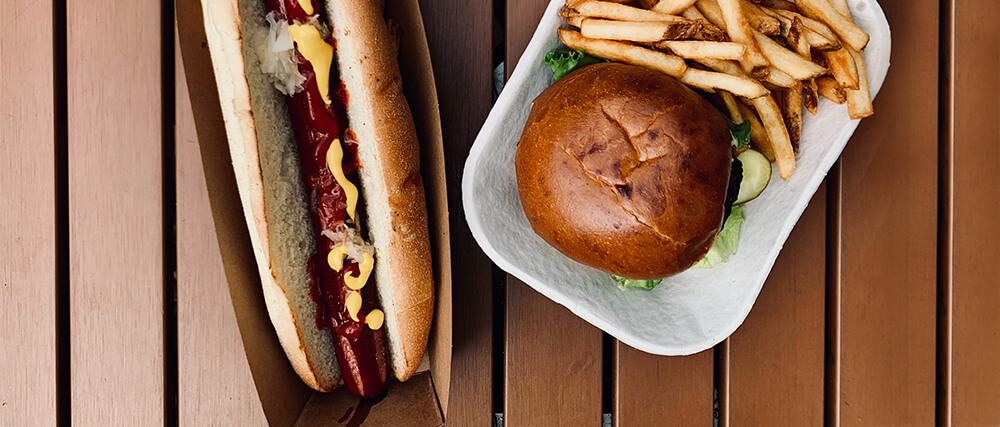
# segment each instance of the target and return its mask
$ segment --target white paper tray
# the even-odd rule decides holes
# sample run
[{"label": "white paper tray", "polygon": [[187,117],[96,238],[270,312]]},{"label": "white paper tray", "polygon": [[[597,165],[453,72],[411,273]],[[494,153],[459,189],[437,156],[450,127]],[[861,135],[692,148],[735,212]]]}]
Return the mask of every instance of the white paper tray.
[{"label": "white paper tray", "polygon": [[[477,137],[466,164],[462,186],[464,210],[472,232],[480,246],[497,265],[592,324],[629,345],[646,352],[663,355],[687,355],[707,349],[727,338],[745,320],[789,233],[858,125],[848,117],[846,105],[837,105],[821,97],[818,117],[804,112],[800,151],[795,172],[789,181],[782,181],[774,170],[771,184],[760,197],[745,205],[746,223],[742,226],[738,254],[712,269],[694,269],[666,279],[652,291],[637,289],[622,291],[606,273],[574,262],[551,247],[533,232],[520,205],[514,167],[515,149],[534,98],[553,82],[551,72],[542,61],[544,53],[562,46],[555,31],[563,24],[558,14],[565,0],[551,1],[531,41]],[[849,0],[855,22],[872,36],[864,52],[873,97],[881,87],[890,63],[890,29],[880,6],[873,0]]]}]

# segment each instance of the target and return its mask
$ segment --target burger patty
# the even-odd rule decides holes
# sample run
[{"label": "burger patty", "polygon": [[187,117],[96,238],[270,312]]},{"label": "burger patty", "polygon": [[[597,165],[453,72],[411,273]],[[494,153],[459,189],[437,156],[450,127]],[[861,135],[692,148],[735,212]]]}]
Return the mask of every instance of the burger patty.
[{"label": "burger patty", "polygon": [[743,170],[742,163],[738,158],[733,158],[726,199],[724,206],[724,221],[730,214],[732,206],[738,197],[743,175],[742,176]]}]

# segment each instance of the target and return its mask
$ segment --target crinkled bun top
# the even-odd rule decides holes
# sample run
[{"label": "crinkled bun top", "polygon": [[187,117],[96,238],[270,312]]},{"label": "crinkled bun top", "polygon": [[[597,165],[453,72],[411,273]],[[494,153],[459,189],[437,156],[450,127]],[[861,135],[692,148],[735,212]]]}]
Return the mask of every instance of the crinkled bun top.
[{"label": "crinkled bun top", "polygon": [[732,159],[731,135],[722,116],[710,103],[671,76],[641,67],[614,63],[586,66],[562,78],[536,98],[518,145],[515,161],[519,194],[527,217],[536,233],[569,258],[616,275],[633,278],[660,278],[676,274],[692,266],[706,254],[721,228]]}]

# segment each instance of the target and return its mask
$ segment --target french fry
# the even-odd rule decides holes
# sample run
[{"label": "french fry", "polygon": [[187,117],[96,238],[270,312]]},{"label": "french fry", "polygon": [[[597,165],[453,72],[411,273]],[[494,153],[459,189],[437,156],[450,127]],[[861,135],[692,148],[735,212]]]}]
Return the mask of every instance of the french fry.
[{"label": "french fry", "polygon": [[620,21],[645,22],[683,22],[687,20],[678,16],[670,15],[633,7],[621,4],[605,1],[598,1],[590,0],[581,2],[572,7],[568,6],[563,8],[560,14],[565,17],[579,15],[594,18],[602,18]]},{"label": "french fry", "polygon": [[794,12],[798,10],[795,3],[791,2],[787,0],[767,0],[759,1],[755,0],[755,2],[766,8],[781,10],[786,10]]},{"label": "french fry", "polygon": [[800,18],[795,18],[789,30],[787,40],[790,46],[794,48],[793,50],[806,60],[811,60],[811,49],[807,39],[804,33],[806,29]]},{"label": "french fry", "polygon": [[786,73],[780,70],[775,67],[771,67],[769,74],[765,77],[764,81],[776,86],[787,88],[791,88],[797,85],[799,81],[790,76]]},{"label": "french fry", "polygon": [[711,22],[694,6],[690,6],[682,12],[681,16],[687,19],[702,22],[702,28],[694,38],[699,40],[714,41],[727,41],[728,39],[726,32]]},{"label": "french fry", "polygon": [[686,9],[694,4],[696,0],[661,0],[649,9],[662,13],[673,15],[679,15]]},{"label": "french fry", "polygon": [[786,128],[788,132],[790,141],[793,148],[793,152],[797,154],[799,150],[799,143],[801,135],[802,119],[802,86],[800,84],[795,87],[781,91],[778,105],[784,119]]},{"label": "french fry", "polygon": [[746,53],[740,62],[746,72],[752,77],[759,77],[765,75],[770,64],[758,45],[759,41],[754,36],[754,31],[750,26],[739,0],[718,0],[718,4],[729,35],[732,41],[746,45]]},{"label": "french fry", "polygon": [[849,19],[853,22],[849,8],[845,0],[830,0],[831,4],[837,12]]},{"label": "french fry", "polygon": [[656,5],[659,1],[660,0],[638,0],[639,5],[643,8],[646,9],[650,9]]},{"label": "french fry", "polygon": [[565,45],[572,49],[581,50],[593,55],[611,60],[642,66],[660,71],[677,78],[681,78],[687,68],[684,60],[676,56],[622,42],[587,38],[575,31],[560,29],[559,34],[560,38]]},{"label": "french fry", "polygon": [[779,173],[783,180],[787,180],[795,170],[795,157],[793,148],[790,141],[789,134],[780,111],[774,99],[770,96],[763,96],[752,100],[753,104],[769,137],[771,143]]},{"label": "french fry", "polygon": [[734,123],[741,123],[745,120],[737,104],[739,104],[731,93],[724,91],[719,92],[729,116],[729,119]]},{"label": "french fry", "polygon": [[765,87],[755,80],[746,77],[717,72],[705,71],[689,67],[680,78],[681,82],[700,89],[713,91],[719,89],[727,91],[740,96],[753,99],[767,95],[769,92]]},{"label": "french fry", "polygon": [[802,98],[804,107],[814,116],[818,114],[818,102],[817,87],[814,79],[812,79],[807,81],[803,82]]},{"label": "french fry", "polygon": [[804,80],[825,74],[827,70],[789,50],[762,34],[756,32],[755,36],[761,51],[772,66],[781,70],[797,80]]},{"label": "french fry", "polygon": [[758,5],[746,0],[741,0],[742,7],[751,26],[761,33],[771,36],[776,36],[781,34],[781,22],[776,18],[766,13]]},{"label": "french fry", "polygon": [[846,100],[846,91],[834,78],[827,76],[823,76],[816,79],[817,92],[822,96],[837,104],[843,104]]},{"label": "french fry", "polygon": [[679,41],[669,40],[654,44],[659,49],[666,48],[673,52],[674,54],[683,58],[697,59],[698,58],[713,58],[739,60],[745,52],[745,46],[739,43],[727,42],[699,41]]},{"label": "french fry", "polygon": [[827,24],[848,46],[857,51],[862,50],[867,44],[870,36],[862,29],[855,24],[849,17],[846,17],[839,12],[826,0],[799,0],[796,4],[804,14]]},{"label": "french fry", "polygon": [[[827,26],[821,22],[797,13],[784,10],[764,9],[782,22],[782,27],[786,30],[790,28],[796,18],[801,20],[806,29],[803,31],[810,45],[817,50],[835,50],[841,47],[839,40],[834,32]],[[787,33],[782,35],[787,36]]]},{"label": "french fry", "polygon": [[849,89],[859,89],[859,74],[854,60],[846,46],[838,50],[823,52],[822,55],[825,59],[828,65],[831,74],[842,87]]},{"label": "french fry", "polygon": [[727,27],[720,8],[717,2],[713,0],[696,0],[696,9],[710,22],[722,30],[727,32]]},{"label": "french fry", "polygon": [[751,122],[750,137],[751,147],[764,155],[771,162],[775,162],[775,155],[766,130],[756,112],[750,107],[741,102],[737,102],[737,105],[743,118]]},{"label": "french fry", "polygon": [[689,38],[700,29],[701,24],[696,21],[670,22],[637,22],[604,20],[587,18],[583,20],[582,24],[579,28],[582,35],[589,38],[641,42],[656,42],[664,40],[671,40]]},{"label": "french fry", "polygon": [[850,48],[849,51],[852,56],[857,67],[859,78],[859,88],[856,90],[846,90],[848,109],[851,119],[858,119],[871,116],[874,112],[873,107],[866,70],[866,65],[863,57],[861,53]]},{"label": "french fry", "polygon": [[582,26],[582,22],[587,19],[591,19],[580,15],[574,15],[576,16],[571,16],[566,18],[569,25],[574,27],[579,28]]},{"label": "french fry", "polygon": [[739,64],[733,61],[713,58],[698,58],[696,61],[716,71],[737,76],[746,76],[746,73],[742,69]]}]

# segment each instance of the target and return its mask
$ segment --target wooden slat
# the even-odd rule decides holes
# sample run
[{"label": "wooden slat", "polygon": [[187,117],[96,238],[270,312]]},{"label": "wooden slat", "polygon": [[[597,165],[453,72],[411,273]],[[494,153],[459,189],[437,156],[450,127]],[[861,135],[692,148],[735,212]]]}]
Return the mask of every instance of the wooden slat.
[{"label": "wooden slat", "polygon": [[548,3],[548,0],[507,0],[506,5],[506,18],[505,23],[506,27],[505,48],[505,77],[509,78],[517,64],[520,57],[531,38]]},{"label": "wooden slat", "polygon": [[[505,368],[505,399],[504,412],[506,425],[586,425],[595,424],[601,421],[602,332],[578,318],[565,308],[546,298],[512,276],[508,276],[506,283]],[[547,4],[548,0],[507,0],[506,5],[505,68],[508,76],[528,43]]]},{"label": "wooden slat", "polygon": [[951,172],[951,268],[949,280],[952,300],[951,351],[951,412],[953,425],[1000,425],[1000,363],[996,357],[1000,352],[1000,226],[995,217],[1000,210],[1000,126],[997,121],[1000,116],[1000,90],[995,71],[1000,65],[1000,4],[993,0],[951,1],[954,17],[951,23],[953,38],[951,48],[951,99],[941,104],[952,111],[950,129],[951,164],[944,167]]},{"label": "wooden slat", "polygon": [[161,37],[161,6],[159,2],[118,2],[113,1],[67,2],[69,240],[70,244],[71,412],[74,425],[160,425],[164,420],[163,259]]},{"label": "wooden slat", "polygon": [[839,195],[839,302],[839,384],[839,391],[828,404],[833,422],[849,425],[871,425],[875,424],[928,425],[935,422],[937,176],[938,154],[937,134],[938,94],[938,2],[930,0],[887,0],[880,2],[893,28],[892,66],[875,106],[876,115],[863,121],[842,155]]},{"label": "wooden slat", "polygon": [[510,426],[567,426],[598,425],[601,421],[602,333],[563,307],[546,298],[512,276],[507,282],[506,336],[505,347],[505,395],[504,422]]},{"label": "wooden slat", "polygon": [[449,424],[465,426],[491,425],[493,417],[492,403],[493,369],[492,337],[493,323],[492,264],[475,242],[466,224],[461,199],[460,183],[465,161],[473,141],[490,110],[492,101],[492,66],[491,62],[493,2],[485,0],[437,0],[420,2],[434,70],[440,108],[447,171],[452,261],[454,346],[447,417]]},{"label": "wooden slat", "polygon": [[823,424],[825,280],[826,185],[819,188],[788,239],[746,321],[729,339],[728,370],[729,374],[728,395],[720,397],[728,416],[723,425],[791,425],[800,426]]},{"label": "wooden slat", "polygon": [[672,426],[711,425],[713,421],[713,385],[714,351],[710,349],[694,355],[681,357],[667,357],[648,354],[616,341],[614,359],[614,424],[619,427],[642,426]]},{"label": "wooden slat", "polygon": [[0,16],[8,17],[0,30],[0,136],[0,192],[3,198],[0,208],[0,330],[4,331],[0,351],[0,425],[56,425],[56,302],[57,238],[56,229],[56,185],[53,28],[53,2],[0,2]]},{"label": "wooden slat", "polygon": [[233,310],[210,207],[192,109],[180,54],[180,41],[175,44],[175,66],[177,229],[178,396],[179,424],[183,426],[227,425],[251,426],[267,424],[243,347],[243,343]]}]

